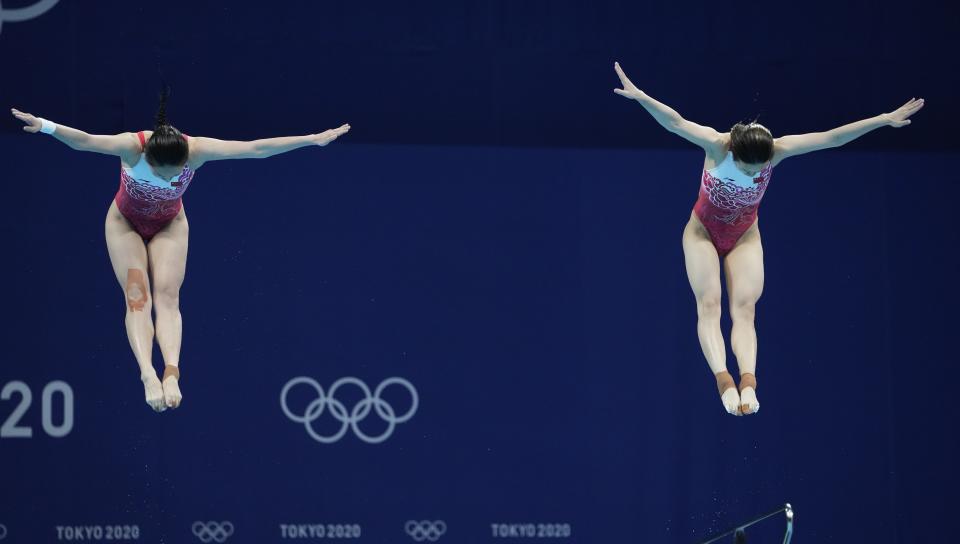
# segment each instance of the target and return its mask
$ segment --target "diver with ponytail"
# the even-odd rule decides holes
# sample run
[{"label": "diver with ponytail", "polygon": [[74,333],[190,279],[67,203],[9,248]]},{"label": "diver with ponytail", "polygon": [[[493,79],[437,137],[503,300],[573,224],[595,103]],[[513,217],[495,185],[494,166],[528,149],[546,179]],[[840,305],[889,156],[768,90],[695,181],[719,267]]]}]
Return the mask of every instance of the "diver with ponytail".
[{"label": "diver with ponytail", "polygon": [[178,165],[185,163],[189,152],[189,147],[182,133],[175,127],[168,123],[166,109],[171,91],[169,87],[165,87],[159,97],[159,103],[152,135],[147,141],[145,148],[146,160],[153,166]]},{"label": "diver with ponytail", "polygon": [[[126,302],[125,326],[128,339],[138,364],[147,404],[157,412],[178,407],[183,399],[179,384],[182,325],[179,303],[180,289],[185,275],[189,230],[182,199],[197,170],[207,162],[218,160],[269,157],[304,147],[324,146],[350,130],[347,124],[315,134],[244,141],[231,141],[185,135],[168,121],[167,110],[171,88],[165,87],[161,93],[153,130],[111,135],[94,135],[13,109],[11,114],[24,124],[24,132],[48,134],[73,149],[111,155],[121,158],[120,185],[106,216],[105,235],[109,256]],[[153,342],[158,342],[164,361],[162,379],[152,364]]]}]

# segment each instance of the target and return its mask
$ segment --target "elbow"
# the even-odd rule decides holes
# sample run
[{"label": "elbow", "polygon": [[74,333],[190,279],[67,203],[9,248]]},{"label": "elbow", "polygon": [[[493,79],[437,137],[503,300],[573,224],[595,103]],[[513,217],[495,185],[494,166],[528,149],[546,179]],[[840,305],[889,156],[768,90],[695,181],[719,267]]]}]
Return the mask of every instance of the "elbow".
[{"label": "elbow", "polygon": [[849,141],[840,134],[832,131],[821,133],[822,148],[833,148],[842,146]]},{"label": "elbow", "polygon": [[266,147],[260,144],[253,143],[245,154],[243,155],[248,158],[260,159],[265,158],[270,156],[269,151]]},{"label": "elbow", "polygon": [[844,145],[850,141],[850,140],[843,138],[839,136],[833,136],[828,138],[825,146],[827,148],[833,148],[840,147]]},{"label": "elbow", "polygon": [[679,115],[675,115],[668,119],[664,127],[669,131],[675,134],[679,134],[684,131],[687,121]]},{"label": "elbow", "polygon": [[62,141],[72,149],[79,151],[88,151],[92,150],[91,137],[84,132],[80,137],[67,139],[65,137]]}]

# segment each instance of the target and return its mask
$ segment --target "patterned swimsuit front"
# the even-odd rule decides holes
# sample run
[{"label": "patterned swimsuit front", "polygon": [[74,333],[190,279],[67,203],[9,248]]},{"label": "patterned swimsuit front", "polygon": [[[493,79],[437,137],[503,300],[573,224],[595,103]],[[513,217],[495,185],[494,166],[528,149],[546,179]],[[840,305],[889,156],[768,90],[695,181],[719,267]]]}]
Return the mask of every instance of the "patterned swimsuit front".
[{"label": "patterned swimsuit front", "polygon": [[178,177],[168,181],[154,174],[146,160],[144,150],[146,141],[142,131],[137,133],[141,146],[141,154],[137,163],[131,169],[121,165],[120,186],[114,199],[121,214],[126,218],[145,241],[149,241],[154,235],[168,225],[179,213],[182,207],[182,196],[193,179],[194,173],[186,164]]},{"label": "patterned swimsuit front", "polygon": [[703,171],[698,199],[694,207],[695,213],[708,232],[710,237],[720,256],[725,256],[733,249],[740,238],[756,221],[758,208],[770,181],[773,167],[769,164],[754,177],[747,176],[736,167],[732,152],[728,151],[724,160],[713,168]]}]

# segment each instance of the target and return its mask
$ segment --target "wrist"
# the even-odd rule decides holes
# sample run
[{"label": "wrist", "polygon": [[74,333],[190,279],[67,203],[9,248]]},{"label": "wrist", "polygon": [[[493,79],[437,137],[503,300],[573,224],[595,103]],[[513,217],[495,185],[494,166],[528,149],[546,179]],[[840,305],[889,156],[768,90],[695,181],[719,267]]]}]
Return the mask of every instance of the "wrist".
[{"label": "wrist", "polygon": [[43,118],[37,118],[41,123],[40,132],[46,134],[53,134],[57,128],[57,124]]}]

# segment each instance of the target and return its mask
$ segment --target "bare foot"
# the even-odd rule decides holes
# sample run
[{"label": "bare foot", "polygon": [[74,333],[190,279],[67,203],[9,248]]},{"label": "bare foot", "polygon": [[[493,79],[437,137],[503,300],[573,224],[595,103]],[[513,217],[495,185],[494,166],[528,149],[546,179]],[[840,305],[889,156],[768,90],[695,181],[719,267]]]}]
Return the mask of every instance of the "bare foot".
[{"label": "bare foot", "polygon": [[756,394],[757,381],[754,374],[748,373],[741,374],[740,389],[740,409],[743,415],[747,415],[754,414],[758,412],[760,406]]},{"label": "bare foot", "polygon": [[165,368],[162,384],[163,399],[166,407],[174,409],[180,406],[182,399],[182,395],[179,386],[179,368],[168,365]]},{"label": "bare foot", "polygon": [[726,371],[722,371],[715,375],[717,382],[718,389],[721,395],[721,400],[726,411],[732,415],[741,415],[740,412],[741,399],[732,376]]},{"label": "bare foot", "polygon": [[729,414],[737,416],[742,415],[740,409],[741,399],[735,387],[727,390],[720,396],[725,409]]},{"label": "bare foot", "polygon": [[143,384],[145,393],[145,401],[154,411],[161,412],[165,410],[166,406],[164,402],[164,393],[162,385],[156,374],[152,373],[141,375],[141,380]]}]

